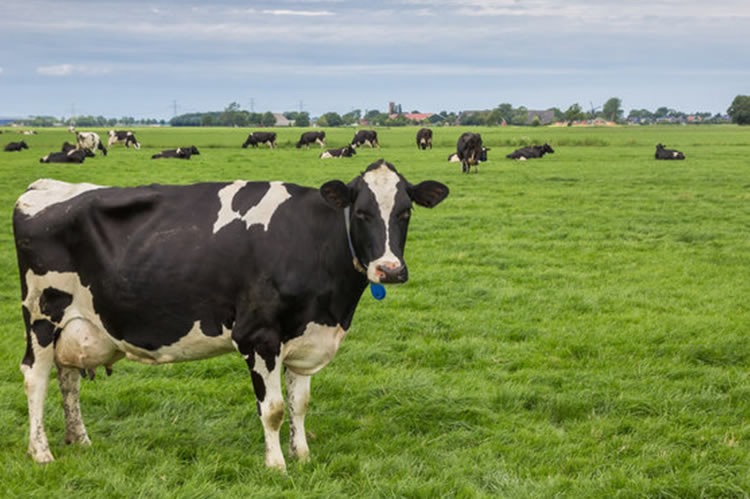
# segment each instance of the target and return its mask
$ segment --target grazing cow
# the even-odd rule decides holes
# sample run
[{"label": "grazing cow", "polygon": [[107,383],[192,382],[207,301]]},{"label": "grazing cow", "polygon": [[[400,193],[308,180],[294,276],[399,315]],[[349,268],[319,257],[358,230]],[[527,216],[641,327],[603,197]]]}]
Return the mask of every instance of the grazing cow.
[{"label": "grazing cow", "polygon": [[79,401],[80,371],[108,367],[124,357],[151,365],[194,360],[237,351],[243,356],[249,369],[265,437],[265,465],[284,470],[285,465],[278,434],[283,419],[282,372],[285,379],[290,419],[290,454],[306,461],[309,451],[303,422],[309,399],[310,376],[331,362],[351,324],[356,306],[368,283],[403,283],[409,278],[403,255],[412,202],[432,209],[449,194],[446,185],[430,180],[412,186],[391,164],[380,159],[347,184],[335,179],[315,188],[280,182],[205,183],[179,186],[158,185],[123,188],[40,179],[30,185],[14,206],[13,223],[20,275],[27,348],[21,366],[30,415],[29,455],[38,462],[53,461],[43,423],[43,408],[51,368],[56,365],[66,421],[66,443],[91,444],[81,417]]},{"label": "grazing cow", "polygon": [[326,147],[325,138],[325,131],[309,131],[301,134],[300,140],[296,143],[296,148],[300,148],[304,146],[305,148],[309,148],[309,145],[313,143],[318,143],[322,149]]},{"label": "grazing cow", "polygon": [[9,152],[20,151],[24,149],[30,149],[25,141],[21,141],[19,142],[11,142],[6,145],[4,149],[4,151]]},{"label": "grazing cow", "polygon": [[417,133],[416,137],[416,141],[418,149],[426,150],[428,147],[432,150],[432,138],[433,134],[431,129],[425,128],[421,128]]},{"label": "grazing cow", "polygon": [[152,159],[169,158],[185,159],[189,159],[193,155],[198,155],[200,154],[197,148],[194,145],[186,148],[180,148],[169,150],[164,150],[159,153],[152,156]]},{"label": "grazing cow", "polygon": [[40,159],[40,163],[76,163],[78,164],[83,163],[86,157],[94,157],[94,155],[89,149],[74,149],[67,152],[61,151],[51,153],[41,158]]},{"label": "grazing cow", "polygon": [[481,135],[470,132],[464,132],[459,138],[457,144],[457,156],[462,165],[462,172],[466,173],[470,173],[470,168],[473,164],[476,173],[478,173],[478,163],[481,161],[487,161],[487,153],[490,149],[482,146],[482,142]]},{"label": "grazing cow", "polygon": [[131,131],[122,131],[110,130],[108,133],[108,147],[112,148],[112,145],[122,141],[127,149],[132,144],[136,150],[140,149],[140,144],[135,137],[134,133]]},{"label": "grazing cow", "polygon": [[100,150],[103,155],[107,156],[107,149],[103,145],[100,139],[98,134],[94,132],[77,132],[76,136],[77,148],[80,149],[88,149],[92,151]]},{"label": "grazing cow", "polygon": [[660,160],[684,160],[685,156],[682,152],[675,150],[670,149],[666,149],[664,145],[660,143],[656,146],[655,159]]},{"label": "grazing cow", "polygon": [[377,137],[377,133],[373,130],[358,130],[355,134],[351,143],[354,147],[359,147],[363,145],[367,145],[371,148],[375,147],[380,148]]},{"label": "grazing cow", "polygon": [[320,154],[319,158],[324,159],[335,158],[348,157],[352,157],[357,154],[355,148],[348,144],[347,146],[337,149],[328,150]]},{"label": "grazing cow", "polygon": [[246,140],[242,145],[242,148],[247,148],[250,144],[253,148],[257,148],[259,144],[266,144],[270,148],[276,148],[276,132],[253,132],[249,134]]},{"label": "grazing cow", "polygon": [[37,132],[33,130],[23,130],[21,131],[17,131],[18,134],[27,135],[37,135]]},{"label": "grazing cow", "polygon": [[537,158],[541,158],[547,153],[553,153],[555,152],[547,142],[541,146],[537,145],[528,146],[518,149],[506,156],[506,158],[519,160],[523,161],[527,159]]}]

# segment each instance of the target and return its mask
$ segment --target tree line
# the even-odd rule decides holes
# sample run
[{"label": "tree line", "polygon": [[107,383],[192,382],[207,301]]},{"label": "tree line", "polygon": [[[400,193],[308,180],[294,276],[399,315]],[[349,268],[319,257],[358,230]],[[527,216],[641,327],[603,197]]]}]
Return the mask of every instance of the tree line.
[{"label": "tree line", "polygon": [[[317,118],[316,126],[327,127],[350,126],[364,122],[374,126],[439,125],[492,126],[505,124],[521,126],[526,125],[536,126],[542,124],[538,116],[529,121],[529,110],[524,106],[515,107],[509,103],[502,103],[493,109],[457,112],[441,111],[420,122],[412,121],[403,113],[388,114],[377,110],[363,111],[357,108],[342,115],[335,112],[327,112]],[[59,119],[49,116],[36,116],[16,122],[25,126],[46,127],[50,126],[107,127],[118,125],[224,126],[229,127],[270,127],[275,125],[277,120],[272,112],[259,113],[242,110],[238,103],[232,102],[222,111],[189,113],[176,116],[168,121],[152,119],[136,119],[131,117],[113,118],[86,115]],[[554,116],[554,121],[565,122],[569,125],[577,121],[602,119],[619,123],[683,122],[689,115],[696,117],[699,123],[723,123],[727,121],[722,115],[705,112],[686,113],[666,107],[660,107],[653,111],[645,109],[632,109],[625,117],[621,99],[612,96],[599,108],[585,109],[578,103],[572,104],[564,111],[556,107],[548,109]],[[727,111],[732,122],[742,125],[750,124],[750,96],[737,95]],[[307,112],[288,111],[282,114],[297,127],[310,127],[313,121]]]}]

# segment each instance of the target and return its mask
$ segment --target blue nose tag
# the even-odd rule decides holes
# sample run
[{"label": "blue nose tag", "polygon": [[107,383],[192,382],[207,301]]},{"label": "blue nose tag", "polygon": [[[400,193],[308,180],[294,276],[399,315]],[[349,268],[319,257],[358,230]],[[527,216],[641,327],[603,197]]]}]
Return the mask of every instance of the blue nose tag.
[{"label": "blue nose tag", "polygon": [[380,300],[384,299],[386,295],[386,291],[384,286],[379,284],[370,283],[371,294],[376,300]]}]

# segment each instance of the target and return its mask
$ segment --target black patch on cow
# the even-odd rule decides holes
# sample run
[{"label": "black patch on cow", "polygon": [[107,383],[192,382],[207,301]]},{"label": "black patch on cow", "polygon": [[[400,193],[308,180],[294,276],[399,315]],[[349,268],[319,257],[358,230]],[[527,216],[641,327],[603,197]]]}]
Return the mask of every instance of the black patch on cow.
[{"label": "black patch on cow", "polygon": [[52,343],[55,337],[56,326],[48,320],[43,319],[35,321],[32,325],[31,328],[37,338],[37,341],[41,347],[45,347]]},{"label": "black patch on cow", "polygon": [[41,295],[39,301],[40,309],[43,315],[49,316],[53,323],[58,323],[62,320],[65,310],[72,302],[72,295],[68,293],[55,288],[49,287],[44,290]]},{"label": "black patch on cow", "polygon": [[265,399],[266,393],[266,389],[265,384],[261,375],[251,369],[250,373],[253,386],[256,397],[257,407],[259,416],[261,415],[260,404]]},{"label": "black patch on cow", "polygon": [[233,197],[231,206],[232,210],[239,213],[243,216],[251,209],[258,204],[270,189],[270,183],[266,183],[265,189],[259,189],[257,184],[249,184],[241,188]]},{"label": "black patch on cow", "polygon": [[22,363],[23,365],[32,366],[34,362],[35,357],[34,356],[30,332],[31,331],[30,318],[30,313],[28,309],[24,306],[22,306],[22,312],[25,328],[26,342],[27,342],[25,354]]}]

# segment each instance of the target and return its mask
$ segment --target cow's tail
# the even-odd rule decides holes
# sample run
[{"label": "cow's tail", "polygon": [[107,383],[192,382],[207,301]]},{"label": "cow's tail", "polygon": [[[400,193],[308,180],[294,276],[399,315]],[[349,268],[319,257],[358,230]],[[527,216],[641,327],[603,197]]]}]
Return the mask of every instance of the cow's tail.
[{"label": "cow's tail", "polygon": [[103,145],[101,141],[99,141],[97,148],[97,149],[101,151],[103,155],[107,156],[107,150]]}]

